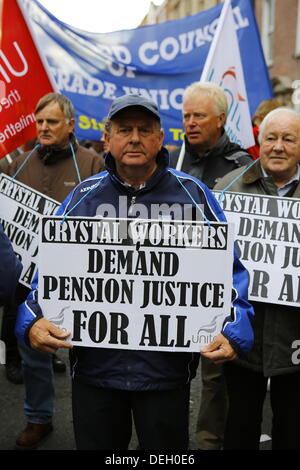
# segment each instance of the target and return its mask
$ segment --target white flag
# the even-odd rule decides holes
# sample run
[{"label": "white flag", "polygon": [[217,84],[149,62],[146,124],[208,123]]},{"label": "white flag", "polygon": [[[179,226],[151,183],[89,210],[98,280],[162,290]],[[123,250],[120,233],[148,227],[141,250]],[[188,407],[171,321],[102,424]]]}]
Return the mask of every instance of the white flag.
[{"label": "white flag", "polygon": [[215,35],[208,54],[200,80],[201,82],[210,81],[215,83],[222,87],[227,96],[229,107],[225,129],[231,141],[238,143],[241,147],[246,148],[253,146],[255,144],[254,140],[250,113],[239,47],[235,24],[230,0],[225,0],[221,13]]}]

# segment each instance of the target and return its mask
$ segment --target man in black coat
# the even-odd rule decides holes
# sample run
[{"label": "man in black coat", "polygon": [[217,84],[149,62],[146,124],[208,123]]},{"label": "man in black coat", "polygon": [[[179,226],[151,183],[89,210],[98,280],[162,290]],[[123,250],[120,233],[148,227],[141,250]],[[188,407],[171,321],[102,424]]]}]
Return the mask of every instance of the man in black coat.
[{"label": "man in black coat", "polygon": [[230,141],[224,129],[228,108],[227,98],[222,88],[210,82],[195,82],[186,89],[183,95],[183,122],[185,134],[184,142],[185,146],[185,151],[182,163],[179,162],[180,148],[173,150],[170,154],[170,166],[187,173],[201,180],[211,189],[213,188],[219,179],[231,171],[250,162],[251,158],[249,154],[237,144]]},{"label": "man in black coat", "polygon": [[[183,122],[185,134],[184,143],[185,147],[182,161],[180,153],[181,147],[170,153],[170,166],[189,174],[199,179],[212,189],[221,178],[231,171],[252,161],[250,155],[238,145],[230,141],[224,127],[228,110],[228,105],[226,95],[222,88],[212,82],[196,82],[187,87],[183,95]],[[202,374],[202,386],[201,401],[197,427],[197,439],[200,450],[218,450],[222,449],[225,423],[227,412],[227,396],[224,378],[222,371],[222,365],[217,365],[203,356],[201,360]]]}]

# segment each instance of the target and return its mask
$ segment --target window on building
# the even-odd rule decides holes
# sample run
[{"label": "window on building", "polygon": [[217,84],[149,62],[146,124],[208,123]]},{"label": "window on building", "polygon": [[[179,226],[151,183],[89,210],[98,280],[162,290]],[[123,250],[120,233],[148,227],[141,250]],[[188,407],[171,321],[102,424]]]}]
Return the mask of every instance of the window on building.
[{"label": "window on building", "polygon": [[192,1],[190,0],[185,0],[184,4],[185,6],[185,15],[188,16],[192,15],[193,11],[192,10]]},{"label": "window on building", "polygon": [[296,27],[296,42],[295,51],[295,55],[297,58],[300,57],[300,0],[298,0],[297,20]]},{"label": "window on building", "polygon": [[273,64],[273,45],[275,25],[275,12],[276,0],[263,0],[262,11],[262,43],[266,61],[267,65],[270,66]]}]

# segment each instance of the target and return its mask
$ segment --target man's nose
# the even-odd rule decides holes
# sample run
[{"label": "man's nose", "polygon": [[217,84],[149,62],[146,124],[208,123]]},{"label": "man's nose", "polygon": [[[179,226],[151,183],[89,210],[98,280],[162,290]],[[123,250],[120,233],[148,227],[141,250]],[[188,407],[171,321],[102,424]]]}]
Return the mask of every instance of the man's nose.
[{"label": "man's nose", "polygon": [[140,139],[139,132],[138,128],[133,128],[131,134],[131,138],[129,139],[133,142],[138,142]]},{"label": "man's nose", "polygon": [[283,151],[284,147],[283,139],[279,138],[274,142],[273,150],[274,148],[274,151],[279,152]]},{"label": "man's nose", "polygon": [[192,126],[197,124],[194,116],[192,115],[190,115],[185,121],[185,125]]},{"label": "man's nose", "polygon": [[49,129],[48,128],[48,124],[47,120],[45,120],[40,124],[40,128],[43,130]]}]

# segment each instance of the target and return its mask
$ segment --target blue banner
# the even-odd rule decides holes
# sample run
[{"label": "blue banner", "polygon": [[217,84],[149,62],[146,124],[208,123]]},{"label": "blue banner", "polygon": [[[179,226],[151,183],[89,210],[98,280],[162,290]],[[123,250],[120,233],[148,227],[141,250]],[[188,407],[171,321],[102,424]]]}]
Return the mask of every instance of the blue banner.
[{"label": "blue banner", "polygon": [[[113,99],[126,93],[139,93],[153,98],[159,106],[165,133],[165,144],[180,145],[183,137],[181,112],[183,91],[191,83],[199,80],[216,28],[223,4],[189,17],[134,29],[102,34],[86,32],[70,26],[58,20],[35,0],[24,0],[31,21],[40,46],[44,52],[58,89],[72,101],[76,110],[76,134],[78,139],[97,140],[101,137],[104,120]],[[272,90],[268,73],[263,54],[251,0],[232,0],[232,6],[236,25],[248,96],[251,116],[261,101],[272,97]],[[224,54],[231,45],[224,43]],[[85,10],[84,14],[94,14]]]}]

